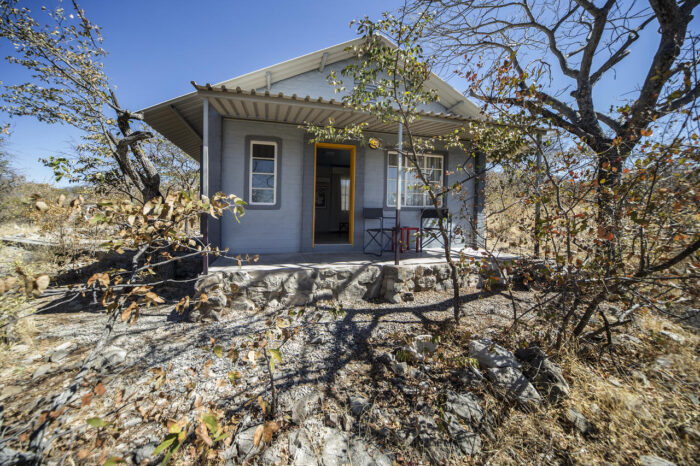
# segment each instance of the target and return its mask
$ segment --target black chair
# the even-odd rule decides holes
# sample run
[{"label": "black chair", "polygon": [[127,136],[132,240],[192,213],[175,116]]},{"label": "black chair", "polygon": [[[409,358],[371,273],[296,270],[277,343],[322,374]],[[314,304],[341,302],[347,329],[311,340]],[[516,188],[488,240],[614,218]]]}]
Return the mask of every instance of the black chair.
[{"label": "black chair", "polygon": [[[394,227],[385,226],[385,219],[390,220],[395,220],[395,217],[385,217],[383,208],[363,208],[363,216],[366,228],[365,229],[365,234],[370,236],[364,241],[363,248],[363,252],[367,254],[367,249],[374,244],[378,245],[379,253],[371,253],[381,257],[383,251],[390,250],[392,239],[392,232]],[[377,220],[379,224],[378,228],[367,228],[368,220]]]},{"label": "black chair", "polygon": [[[423,248],[436,241],[440,246],[445,247],[444,242],[440,230],[439,224],[440,218],[437,209],[422,209],[420,217],[420,252],[422,252]],[[443,222],[446,222],[446,226],[448,231],[448,238],[450,245],[452,242],[452,219],[449,213],[448,209],[441,209],[441,213],[443,218]]]}]

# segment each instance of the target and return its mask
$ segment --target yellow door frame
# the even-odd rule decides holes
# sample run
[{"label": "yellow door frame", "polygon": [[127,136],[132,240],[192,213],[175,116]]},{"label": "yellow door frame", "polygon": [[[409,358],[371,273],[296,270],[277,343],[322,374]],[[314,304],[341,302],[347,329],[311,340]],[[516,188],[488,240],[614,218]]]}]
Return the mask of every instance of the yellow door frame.
[{"label": "yellow door frame", "polygon": [[354,224],[355,190],[355,169],[356,147],[353,145],[326,143],[315,143],[314,152],[314,173],[313,205],[313,213],[312,217],[313,221],[312,230],[312,248],[315,247],[315,238],[316,200],[316,192],[317,186],[316,182],[317,156],[317,152],[318,148],[323,148],[345,150],[350,150],[350,199],[349,222],[348,232],[350,245],[354,245]]}]

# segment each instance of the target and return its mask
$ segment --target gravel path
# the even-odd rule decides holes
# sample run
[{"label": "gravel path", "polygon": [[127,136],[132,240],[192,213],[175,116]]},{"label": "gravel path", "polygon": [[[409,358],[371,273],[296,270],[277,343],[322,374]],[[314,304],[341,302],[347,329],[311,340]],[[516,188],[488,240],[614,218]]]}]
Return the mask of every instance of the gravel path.
[{"label": "gravel path", "polygon": [[[253,363],[247,356],[252,335],[266,330],[270,313],[240,313],[223,322],[201,323],[185,322],[169,309],[145,312],[133,326],[119,324],[112,335],[109,347],[126,350],[126,360],[117,362],[113,368],[94,374],[82,395],[89,393],[99,381],[105,385],[106,393],[92,398],[89,404],[69,412],[66,423],[73,428],[54,444],[59,448],[76,448],[71,442],[88,442],[90,429],[84,421],[91,417],[102,417],[120,428],[118,437],[103,446],[112,454],[127,455],[139,447],[161,441],[166,431],[161,424],[167,419],[196,418],[197,408],[204,407],[237,419],[242,426],[256,422],[246,407],[250,400],[267,391],[267,380],[262,359]],[[373,344],[389,340],[398,333],[418,335],[432,332],[451,320],[450,294],[446,293],[425,292],[415,294],[415,301],[398,305],[362,302],[343,306],[341,315],[333,315],[337,309],[330,303],[305,308],[303,315],[292,322],[300,331],[282,347],[283,362],[275,370],[275,382],[280,391],[280,412],[289,412],[294,401],[315,390],[335,390],[332,386],[352,372],[366,371]],[[29,421],[55,392],[68,383],[86,354],[102,332],[105,316],[97,313],[78,312],[34,317],[36,334],[32,345],[17,345],[0,360],[0,377],[3,382],[1,398],[6,407],[5,419]],[[507,325],[511,310],[509,299],[499,294],[485,296],[475,290],[465,294],[465,325],[478,327],[484,336]],[[48,362],[53,349],[69,340],[77,347],[64,361]],[[229,381],[229,373],[238,371],[243,376],[234,384]],[[238,349],[238,357],[233,359],[226,355],[231,348]],[[527,308],[528,293],[521,293],[517,295]],[[222,358],[213,353],[215,345],[223,349]],[[37,375],[37,370],[42,368],[45,373]]]}]

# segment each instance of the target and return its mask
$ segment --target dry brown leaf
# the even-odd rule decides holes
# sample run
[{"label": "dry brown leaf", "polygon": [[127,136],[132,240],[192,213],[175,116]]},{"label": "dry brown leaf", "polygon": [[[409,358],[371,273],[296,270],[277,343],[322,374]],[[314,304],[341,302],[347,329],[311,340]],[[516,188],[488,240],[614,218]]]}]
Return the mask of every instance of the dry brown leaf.
[{"label": "dry brown leaf", "polygon": [[196,435],[207,445],[211,448],[213,446],[213,442],[210,437],[206,426],[203,422],[200,422],[195,431]]},{"label": "dry brown leaf", "polygon": [[106,389],[103,383],[101,382],[100,382],[95,386],[94,391],[94,393],[99,396],[103,395],[106,391]]},{"label": "dry brown leaf", "polygon": [[264,431],[264,425],[261,424],[256,430],[254,434],[254,440],[253,438],[254,443],[254,447],[258,447],[262,438]]},{"label": "dry brown leaf", "polygon": [[126,322],[130,318],[132,313],[137,306],[137,302],[132,302],[121,314],[121,318],[122,322]]},{"label": "dry brown leaf", "polygon": [[81,397],[81,406],[87,406],[90,404],[93,397],[93,393],[87,393]]},{"label": "dry brown leaf", "polygon": [[279,426],[275,421],[270,421],[265,423],[264,428],[263,438],[262,440],[265,445],[271,442],[273,434],[279,430]]}]

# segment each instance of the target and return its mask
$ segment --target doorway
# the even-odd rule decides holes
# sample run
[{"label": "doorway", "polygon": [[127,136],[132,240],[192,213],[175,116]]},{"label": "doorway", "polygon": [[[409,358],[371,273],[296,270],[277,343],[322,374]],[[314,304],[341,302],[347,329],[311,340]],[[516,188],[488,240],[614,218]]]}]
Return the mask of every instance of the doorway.
[{"label": "doorway", "polygon": [[319,244],[352,244],[354,225],[352,212],[354,211],[354,194],[355,146],[317,143],[315,147],[314,196],[314,220],[313,241],[314,245]]}]

